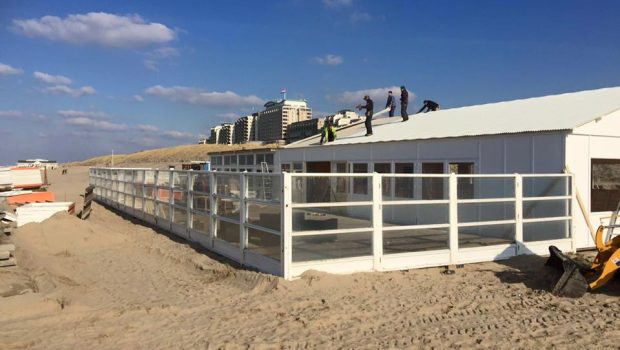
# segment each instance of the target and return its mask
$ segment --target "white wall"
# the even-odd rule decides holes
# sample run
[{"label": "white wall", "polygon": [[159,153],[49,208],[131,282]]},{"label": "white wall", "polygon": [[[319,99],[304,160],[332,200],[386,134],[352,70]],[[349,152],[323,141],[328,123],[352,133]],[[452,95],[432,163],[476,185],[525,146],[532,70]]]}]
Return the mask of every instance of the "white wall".
[{"label": "white wall", "polygon": [[[601,222],[601,218],[609,216],[612,212],[591,213],[591,158],[620,159],[620,110],[608,115],[586,124],[573,130],[571,134],[567,135],[566,146],[566,163],[575,175],[576,188],[581,195],[593,226],[595,230]],[[577,248],[594,247],[585,219],[577,206],[576,211],[575,233],[577,240],[576,244]]]},{"label": "white wall", "polygon": [[548,132],[438,139],[412,141],[384,142],[369,144],[341,145],[328,145],[299,148],[282,149],[276,152],[276,164],[289,162],[326,161],[361,161],[365,162],[394,161],[412,161],[416,162],[433,161],[443,161],[447,163],[457,161],[471,161],[476,163],[476,173],[561,173],[564,168],[564,145],[566,132]]}]

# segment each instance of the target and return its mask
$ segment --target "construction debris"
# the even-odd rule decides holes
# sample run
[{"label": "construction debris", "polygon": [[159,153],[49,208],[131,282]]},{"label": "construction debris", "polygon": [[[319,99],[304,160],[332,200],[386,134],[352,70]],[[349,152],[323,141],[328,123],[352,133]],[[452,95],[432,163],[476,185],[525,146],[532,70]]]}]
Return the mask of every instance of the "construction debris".
[{"label": "construction debris", "polygon": [[41,222],[49,218],[59,212],[67,212],[70,214],[75,214],[75,204],[72,202],[53,202],[51,203],[32,203],[21,206],[16,209],[17,217],[17,226],[20,227],[28,223],[35,222]]},{"label": "construction debris", "polygon": [[16,266],[16,259],[13,254],[15,250],[15,246],[12,244],[0,244],[0,267]]}]

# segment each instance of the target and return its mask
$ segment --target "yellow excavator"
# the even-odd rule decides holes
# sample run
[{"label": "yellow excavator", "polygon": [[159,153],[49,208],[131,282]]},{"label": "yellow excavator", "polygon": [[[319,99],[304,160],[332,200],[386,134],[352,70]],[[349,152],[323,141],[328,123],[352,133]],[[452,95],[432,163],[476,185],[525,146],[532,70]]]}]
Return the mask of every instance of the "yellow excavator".
[{"label": "yellow excavator", "polygon": [[617,270],[620,269],[620,235],[615,236],[609,235],[604,238],[604,233],[605,229],[611,229],[620,227],[620,225],[613,224],[608,226],[602,225],[599,226],[595,235],[595,242],[598,253],[592,263],[588,265],[578,262],[564,255],[556,246],[549,246],[550,256],[546,264],[563,270],[564,272],[552,290],[553,295],[567,297],[582,297],[588,290],[593,291],[605,285],[614,275]]}]

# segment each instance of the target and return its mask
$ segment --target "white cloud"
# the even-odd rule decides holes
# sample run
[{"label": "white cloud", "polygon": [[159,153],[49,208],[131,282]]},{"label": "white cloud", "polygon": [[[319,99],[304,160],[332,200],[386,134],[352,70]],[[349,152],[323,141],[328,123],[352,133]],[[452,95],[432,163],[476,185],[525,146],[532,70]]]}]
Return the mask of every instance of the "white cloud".
[{"label": "white cloud", "polygon": [[18,68],[15,68],[11,66],[6,64],[0,63],[0,75],[13,75],[22,74],[23,72],[23,70]]},{"label": "white cloud", "polygon": [[265,102],[255,95],[241,96],[231,91],[219,92],[214,91],[212,92],[194,88],[182,86],[164,87],[160,85],[156,85],[145,90],[145,94],[164,98],[173,101],[179,101],[192,104],[214,106],[232,107],[250,105],[261,105]]},{"label": "white cloud", "polygon": [[369,22],[373,20],[373,18],[369,13],[365,12],[355,12],[351,14],[350,14],[349,18],[352,23],[365,22]]},{"label": "white cloud", "polygon": [[[374,102],[376,106],[381,106],[387,99],[388,91],[392,91],[394,96],[398,99],[400,95],[400,86],[391,86],[393,87],[376,88],[372,89],[368,89],[353,91],[345,91],[335,96],[329,98],[335,100],[340,103],[347,104],[364,104],[363,97],[365,95],[369,95]],[[410,90],[409,93],[409,98],[411,102],[415,96]]]},{"label": "white cloud", "polygon": [[217,114],[217,118],[218,117],[222,119],[235,120],[239,118],[240,117],[237,113],[231,112],[226,112],[228,113],[223,113]]},{"label": "white cloud", "polygon": [[0,117],[8,117],[12,118],[21,117],[23,114],[23,112],[16,110],[0,110]]},{"label": "white cloud", "polygon": [[159,128],[157,126],[145,124],[141,124],[136,126],[136,129],[143,132],[155,132],[159,131]]},{"label": "white cloud", "polygon": [[86,117],[73,117],[65,119],[65,124],[85,127],[91,129],[96,129],[108,131],[119,131],[126,130],[127,126],[123,124],[118,124],[111,122],[103,120],[98,120]]},{"label": "white cloud", "polygon": [[144,100],[143,96],[139,95],[135,95],[134,94],[133,99],[138,102],[143,102]]},{"label": "white cloud", "polygon": [[341,56],[330,54],[328,54],[323,57],[315,57],[315,61],[319,64],[326,65],[333,65],[333,66],[342,64],[344,61],[343,57]]},{"label": "white cloud", "polygon": [[79,97],[87,95],[92,95],[96,93],[96,91],[93,87],[89,86],[85,86],[80,88],[75,89],[65,85],[56,85],[44,89],[43,92],[55,95],[64,94],[69,95],[75,97]]},{"label": "white cloud", "polygon": [[171,60],[175,58],[180,56],[180,52],[176,48],[170,47],[163,47],[154,50],[150,52],[146,53],[146,58],[144,62],[145,67],[150,70],[157,71],[159,70],[159,66],[162,61],[167,60]]},{"label": "white cloud", "polygon": [[58,114],[64,117],[71,118],[83,117],[88,118],[93,118],[100,119],[107,118],[106,114],[102,112],[90,111],[68,110],[60,110],[59,109]]},{"label": "white cloud", "polygon": [[352,5],[353,1],[354,0],[322,0],[323,4],[327,7],[334,8],[332,7],[337,7],[348,6]]},{"label": "white cloud", "polygon": [[73,14],[63,18],[52,16],[45,16],[37,19],[13,20],[12,29],[18,33],[30,37],[39,37],[54,41],[60,41],[75,44],[91,44],[116,48],[128,48],[141,47],[153,44],[161,44],[175,40],[175,32],[163,24],[151,22],[147,23],[138,15],[118,15],[101,12],[92,12],[85,14]]},{"label": "white cloud", "polygon": [[162,132],[163,137],[167,137],[175,139],[184,139],[195,138],[197,137],[193,134],[188,132],[183,132],[174,130],[169,131]]},{"label": "white cloud", "polygon": [[72,81],[70,78],[60,75],[52,75],[42,72],[36,71],[33,73],[33,77],[42,82],[50,84],[68,85],[72,83]]}]

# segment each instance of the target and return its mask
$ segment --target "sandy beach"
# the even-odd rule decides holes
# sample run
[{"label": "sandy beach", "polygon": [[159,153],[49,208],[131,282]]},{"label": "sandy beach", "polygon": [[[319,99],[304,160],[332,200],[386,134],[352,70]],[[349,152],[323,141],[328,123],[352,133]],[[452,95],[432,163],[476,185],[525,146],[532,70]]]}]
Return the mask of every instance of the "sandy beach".
[{"label": "sandy beach", "polygon": [[[547,291],[558,275],[544,265],[546,258],[530,256],[499,262],[464,265],[452,275],[442,274],[442,267],[383,273],[365,273],[342,276],[311,272],[294,281],[286,281],[276,277],[243,269],[197,246],[94,203],[91,219],[84,221],[67,214],[59,214],[42,223],[24,225],[10,238],[16,245],[17,267],[0,268],[0,343],[4,349],[286,349],[467,348],[511,349],[520,348],[617,348],[620,335],[620,284],[617,279],[596,293],[590,293],[580,299],[557,298]],[[88,183],[87,167],[72,167],[65,176],[57,169],[50,173],[51,189],[59,200],[75,201],[81,207],[80,194]]]}]

